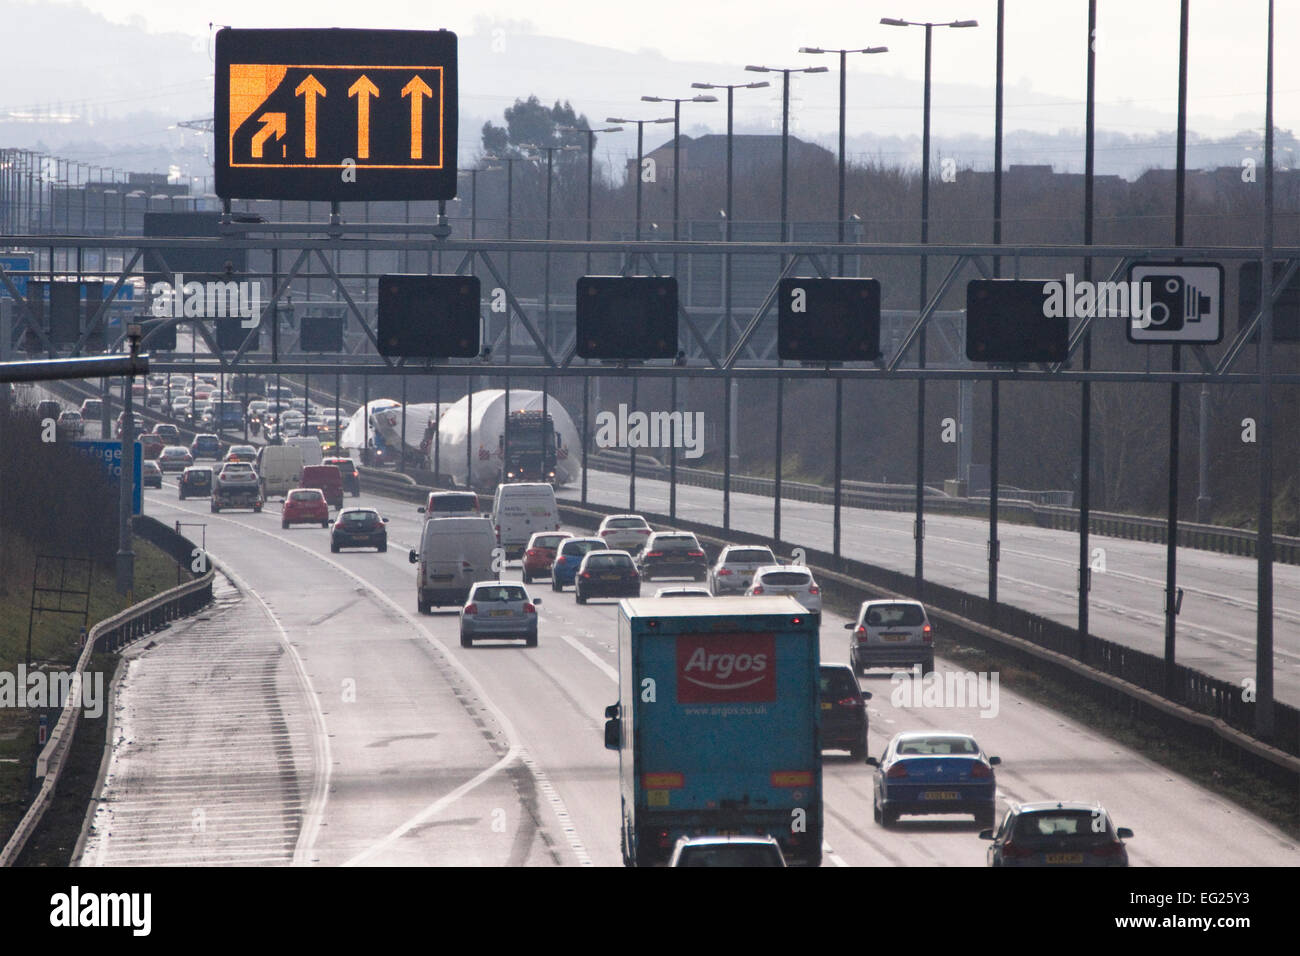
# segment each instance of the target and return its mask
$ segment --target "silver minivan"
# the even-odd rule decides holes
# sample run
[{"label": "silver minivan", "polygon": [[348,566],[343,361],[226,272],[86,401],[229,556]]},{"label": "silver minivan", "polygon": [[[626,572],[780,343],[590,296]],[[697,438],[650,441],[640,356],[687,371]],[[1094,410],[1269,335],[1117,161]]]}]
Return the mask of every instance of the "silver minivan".
[{"label": "silver minivan", "polygon": [[463,605],[473,585],[479,582],[497,580],[500,574],[493,569],[496,540],[491,523],[477,517],[457,517],[453,518],[430,518],[425,521],[419,549],[409,551],[409,562],[417,565],[417,606],[420,614],[429,613],[433,606]]}]

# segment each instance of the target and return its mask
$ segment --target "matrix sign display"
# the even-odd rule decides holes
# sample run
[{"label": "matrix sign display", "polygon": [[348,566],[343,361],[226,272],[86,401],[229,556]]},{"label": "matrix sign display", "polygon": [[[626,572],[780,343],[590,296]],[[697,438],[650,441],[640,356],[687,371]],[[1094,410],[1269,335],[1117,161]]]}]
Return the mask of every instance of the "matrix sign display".
[{"label": "matrix sign display", "polygon": [[214,117],[216,194],[221,197],[355,201],[452,199],[456,195],[457,115],[457,37],[449,31],[321,29],[226,30],[217,33]]}]

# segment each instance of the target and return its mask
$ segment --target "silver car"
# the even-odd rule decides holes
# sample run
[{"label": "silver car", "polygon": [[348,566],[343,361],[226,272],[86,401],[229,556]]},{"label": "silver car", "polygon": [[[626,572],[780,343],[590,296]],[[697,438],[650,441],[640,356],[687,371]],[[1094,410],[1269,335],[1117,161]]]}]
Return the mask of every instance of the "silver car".
[{"label": "silver car", "polygon": [[536,606],[541,604],[541,598],[531,599],[523,585],[497,582],[482,582],[474,584],[460,613],[461,647],[471,647],[475,639],[491,638],[502,639],[524,639],[527,647],[536,647],[538,643],[538,615]]},{"label": "silver car", "polygon": [[639,515],[624,514],[607,516],[602,520],[596,535],[604,540],[607,549],[625,551],[634,556],[640,552],[652,533],[652,529],[643,517]]},{"label": "silver car", "polygon": [[719,596],[730,594],[743,595],[750,586],[755,571],[763,567],[780,565],[770,548],[759,546],[728,546],[723,549],[710,573],[709,582],[713,594]]},{"label": "silver car", "polygon": [[886,666],[892,667],[922,665],[923,674],[934,670],[933,630],[923,605],[919,602],[907,600],[870,600],[862,603],[857,620],[843,626],[852,632],[849,649],[850,666],[859,674],[871,667]]},{"label": "silver car", "polygon": [[809,613],[820,615],[822,608],[822,599],[820,589],[809,569],[801,566],[774,565],[760,568],[755,571],[750,586],[746,591],[746,596],[769,595],[789,595],[801,604]]}]

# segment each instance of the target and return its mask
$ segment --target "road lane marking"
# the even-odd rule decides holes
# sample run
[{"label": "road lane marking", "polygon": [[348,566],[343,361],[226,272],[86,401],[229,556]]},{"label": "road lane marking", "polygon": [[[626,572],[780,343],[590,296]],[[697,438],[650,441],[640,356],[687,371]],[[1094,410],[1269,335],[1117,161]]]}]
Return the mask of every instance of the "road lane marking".
[{"label": "road lane marking", "polygon": [[[357,574],[334,560],[273,532],[217,515],[211,519],[225,521],[242,530],[253,531],[301,551],[331,566],[354,580],[376,599],[384,602],[400,617],[419,632],[469,684],[478,696],[479,703],[496,719],[509,746],[507,753],[494,764],[448,794],[432,803],[367,849],[344,862],[342,866],[355,866],[365,862],[415,827],[432,817],[506,768],[524,752],[513,724],[487,693],[468,668],[452,655],[446,645],[394,600]],[[552,800],[552,808],[580,865],[590,865],[590,858],[583,862],[586,851],[561,801],[558,805]],[[535,763],[528,767],[540,786],[551,787],[548,778],[537,776],[540,770]],[[167,506],[186,513],[195,513],[165,502]]]}]

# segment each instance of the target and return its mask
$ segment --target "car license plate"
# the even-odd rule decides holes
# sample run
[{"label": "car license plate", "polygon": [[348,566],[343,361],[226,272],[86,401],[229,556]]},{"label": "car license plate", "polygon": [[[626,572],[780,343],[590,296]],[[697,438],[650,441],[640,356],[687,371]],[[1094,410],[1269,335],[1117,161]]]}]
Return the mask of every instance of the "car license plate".
[{"label": "car license plate", "polygon": [[620,579],[620,576],[616,574],[605,574],[600,576],[602,580],[611,581],[615,581]]},{"label": "car license plate", "polygon": [[1078,864],[1083,862],[1083,853],[1049,853],[1045,855],[1045,862],[1049,864]]},{"label": "car license plate", "polygon": [[821,702],[821,710],[831,710],[833,707],[832,703],[828,702]]},{"label": "car license plate", "polygon": [[906,634],[883,634],[879,636],[885,641],[892,642],[898,642],[907,640],[910,635]]},{"label": "car license plate", "polygon": [[512,612],[509,610],[494,610],[490,612],[492,617],[502,617],[511,616]]},{"label": "car license plate", "polygon": [[960,799],[959,793],[955,791],[925,791],[922,795],[923,799],[928,800],[956,800]]}]

